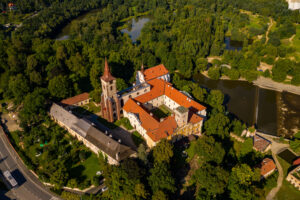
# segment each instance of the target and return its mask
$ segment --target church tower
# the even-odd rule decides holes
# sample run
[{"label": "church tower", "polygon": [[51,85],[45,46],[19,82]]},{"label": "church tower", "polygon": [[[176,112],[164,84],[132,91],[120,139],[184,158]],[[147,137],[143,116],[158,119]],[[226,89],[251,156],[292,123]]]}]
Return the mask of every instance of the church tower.
[{"label": "church tower", "polygon": [[103,75],[100,79],[101,79],[102,90],[101,101],[101,107],[102,117],[108,121],[111,122],[115,121],[120,119],[120,110],[121,110],[120,106],[120,102],[118,98],[116,84],[116,78],[111,75],[109,66],[108,65],[107,59],[105,57],[105,63]]}]

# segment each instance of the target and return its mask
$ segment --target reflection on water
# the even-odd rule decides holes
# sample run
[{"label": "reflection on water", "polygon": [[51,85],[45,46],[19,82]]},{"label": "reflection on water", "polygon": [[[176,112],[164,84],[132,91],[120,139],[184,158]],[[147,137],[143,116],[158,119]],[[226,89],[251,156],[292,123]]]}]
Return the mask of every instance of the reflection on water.
[{"label": "reflection on water", "polygon": [[232,39],[229,37],[225,37],[225,42],[226,46],[225,49],[228,50],[242,50],[243,44],[243,42],[239,41],[230,40]]},{"label": "reflection on water", "polygon": [[[296,130],[300,130],[300,96],[289,93],[281,93],[274,91],[259,88],[250,83],[243,81],[219,80],[212,80],[206,77],[201,74],[197,74],[194,79],[200,86],[211,89],[220,89],[225,95],[225,102],[229,111],[245,122],[249,125],[257,124],[256,125],[259,131],[272,135],[277,135],[281,134],[287,136],[296,132]],[[283,108],[285,112],[281,112]],[[285,129],[285,133],[281,131]]]},{"label": "reflection on water", "polygon": [[130,37],[131,38],[133,43],[135,43],[137,39],[140,35],[142,29],[145,24],[149,21],[150,21],[150,18],[146,17],[141,17],[137,19],[137,21],[133,18],[131,22],[131,28],[126,28],[121,30],[122,33],[127,33]]},{"label": "reflection on water", "polygon": [[74,23],[80,22],[85,20],[86,19],[90,16],[95,15],[101,10],[99,9],[95,9],[93,10],[85,13],[72,20],[72,21],[68,23],[60,30],[56,36],[55,35],[56,40],[66,40],[70,39],[71,31],[71,29]]}]

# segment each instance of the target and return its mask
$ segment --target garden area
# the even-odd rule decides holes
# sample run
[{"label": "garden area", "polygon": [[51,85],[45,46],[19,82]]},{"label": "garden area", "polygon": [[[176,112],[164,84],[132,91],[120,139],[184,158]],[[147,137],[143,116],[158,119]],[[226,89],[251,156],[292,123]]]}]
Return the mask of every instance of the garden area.
[{"label": "garden area", "polygon": [[159,119],[161,118],[165,118],[171,115],[172,113],[172,112],[167,106],[163,105],[159,106],[159,107],[154,109],[151,111],[154,115],[155,116]]},{"label": "garden area", "polygon": [[57,189],[66,186],[83,189],[88,187],[92,184],[98,185],[95,181],[99,180],[95,173],[100,170],[97,156],[81,143],[62,128],[50,121],[48,121],[36,127],[33,127],[28,130],[11,132],[9,136],[12,143],[20,156],[28,167],[37,173],[39,177],[43,182],[47,182],[53,184]]}]

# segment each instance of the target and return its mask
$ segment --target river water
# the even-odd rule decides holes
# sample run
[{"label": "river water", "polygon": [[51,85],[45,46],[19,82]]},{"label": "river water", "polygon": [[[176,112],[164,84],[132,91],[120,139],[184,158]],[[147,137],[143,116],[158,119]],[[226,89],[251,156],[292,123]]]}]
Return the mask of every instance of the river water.
[{"label": "river water", "polygon": [[293,94],[284,92],[282,93],[275,91],[260,88],[252,84],[245,81],[217,80],[213,80],[206,77],[201,74],[195,75],[194,80],[201,86],[210,89],[220,89],[225,95],[225,101],[228,111],[232,113],[249,125],[255,125],[259,131],[272,135],[278,136],[281,135],[288,137],[294,134],[298,130],[300,130],[300,96]]}]

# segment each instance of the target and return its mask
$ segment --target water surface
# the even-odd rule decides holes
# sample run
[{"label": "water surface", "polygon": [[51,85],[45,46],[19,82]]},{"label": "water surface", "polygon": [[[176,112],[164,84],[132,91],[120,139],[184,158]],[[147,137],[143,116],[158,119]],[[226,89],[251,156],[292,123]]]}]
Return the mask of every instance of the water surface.
[{"label": "water surface", "polygon": [[142,28],[143,28],[146,23],[150,21],[150,18],[148,17],[141,17],[136,20],[134,17],[130,22],[129,20],[129,28],[122,29],[121,32],[123,33],[127,33],[130,37],[131,38],[133,43],[135,43],[136,42],[138,37],[140,36]]}]

